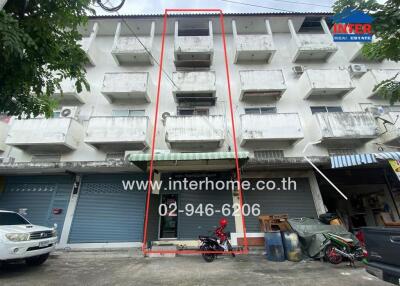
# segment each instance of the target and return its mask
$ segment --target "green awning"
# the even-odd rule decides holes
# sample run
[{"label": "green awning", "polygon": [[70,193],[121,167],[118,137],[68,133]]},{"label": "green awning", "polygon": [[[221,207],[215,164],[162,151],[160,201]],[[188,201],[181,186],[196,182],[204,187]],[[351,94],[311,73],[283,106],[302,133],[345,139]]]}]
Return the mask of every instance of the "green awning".
[{"label": "green awning", "polygon": [[[206,152],[202,153],[158,153],[154,154],[154,161],[185,161],[206,160],[216,160],[231,159],[235,159],[235,152]],[[128,159],[130,162],[151,161],[151,154],[146,154],[140,153],[136,154],[132,153],[128,155]],[[247,159],[249,156],[249,152],[238,152],[238,159]]]}]

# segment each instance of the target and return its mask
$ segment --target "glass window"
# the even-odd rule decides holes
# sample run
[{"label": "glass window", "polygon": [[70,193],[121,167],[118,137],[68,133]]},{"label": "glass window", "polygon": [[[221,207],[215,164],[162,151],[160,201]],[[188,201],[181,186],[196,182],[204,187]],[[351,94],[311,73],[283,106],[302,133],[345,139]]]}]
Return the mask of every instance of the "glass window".
[{"label": "glass window", "polygon": [[339,106],[313,106],[311,107],[310,107],[312,114],[326,112],[343,112],[342,108]]},{"label": "glass window", "polygon": [[145,110],[131,110],[128,109],[124,110],[112,110],[112,116],[119,117],[123,117],[123,116],[127,117],[140,116],[144,116],[145,114]]},{"label": "glass window", "polygon": [[180,115],[184,116],[197,115],[201,115],[205,116],[209,115],[209,110],[205,108],[178,108],[177,112],[179,116]]},{"label": "glass window", "polygon": [[257,107],[255,108],[245,108],[245,114],[267,114],[276,113],[277,111],[276,107]]},{"label": "glass window", "polygon": [[18,214],[17,213],[9,212],[0,212],[0,225],[21,225],[30,224],[28,221]]}]

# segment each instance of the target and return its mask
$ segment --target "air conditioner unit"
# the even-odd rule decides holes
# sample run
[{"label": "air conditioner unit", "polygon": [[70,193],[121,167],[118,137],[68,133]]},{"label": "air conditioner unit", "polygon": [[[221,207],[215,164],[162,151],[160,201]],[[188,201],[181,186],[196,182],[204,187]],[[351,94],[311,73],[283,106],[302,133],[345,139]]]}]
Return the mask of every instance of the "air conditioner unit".
[{"label": "air conditioner unit", "polygon": [[78,115],[78,107],[74,106],[70,107],[68,107],[67,106],[62,108],[60,113],[60,117],[69,118],[76,118]]},{"label": "air conditioner unit", "polygon": [[296,75],[300,75],[303,74],[305,69],[304,70],[304,66],[298,65],[296,67],[295,65],[292,69],[293,71]]},{"label": "air conditioner unit", "polygon": [[365,73],[367,72],[367,67],[365,65],[361,64],[351,64],[349,67],[349,69],[351,77],[360,77]]}]

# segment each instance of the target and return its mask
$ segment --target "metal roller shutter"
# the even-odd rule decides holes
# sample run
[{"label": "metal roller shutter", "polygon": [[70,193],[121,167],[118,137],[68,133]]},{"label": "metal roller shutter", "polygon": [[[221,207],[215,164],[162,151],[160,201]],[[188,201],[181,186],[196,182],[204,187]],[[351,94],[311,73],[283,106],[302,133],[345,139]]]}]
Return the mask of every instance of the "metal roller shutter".
[{"label": "metal roller shutter", "polygon": [[[269,191],[265,190],[248,190],[243,192],[244,196],[244,203],[250,204],[250,206],[256,203],[260,204],[261,214],[288,214],[290,218],[299,217],[316,217],[316,211],[311,192],[308,180],[307,178],[290,178],[296,181],[297,190],[273,190]],[[249,232],[260,232],[260,228],[258,218],[250,215],[245,218],[246,226],[246,230]],[[278,187],[280,183],[280,179],[276,179],[276,184]]]},{"label": "metal roller shutter", "polygon": [[94,243],[117,242],[141,242],[143,234],[143,224],[145,208],[146,190],[123,190],[122,180],[147,180],[146,175],[132,175],[128,176],[116,175],[93,175],[83,177],[78,201],[69,238],[69,243]]},{"label": "metal roller shutter", "polygon": [[[58,233],[61,234],[68,205],[69,199],[73,184],[73,178],[68,176],[17,176],[15,177],[8,177],[6,180],[5,190],[3,194],[0,193],[0,209],[4,210],[17,211],[20,209],[27,209],[27,213],[26,217],[31,223],[39,225],[52,227],[56,222],[58,226]],[[61,214],[55,215],[51,212],[53,208],[58,208],[62,209]]]},{"label": "metal roller shutter", "polygon": [[[194,214],[193,216],[188,216],[184,213],[180,213],[178,216],[178,239],[196,239],[197,241],[199,235],[205,235],[209,234],[209,231],[213,231],[218,225],[219,219],[224,216],[220,213],[215,213],[211,216]],[[232,196],[232,192],[228,190],[219,191],[218,189],[213,191],[185,191],[179,192],[179,209],[184,210],[186,204],[191,204],[196,208],[199,204],[203,204],[203,211],[207,203],[214,205],[214,210],[221,210],[223,204],[229,204],[231,207],[233,202]],[[228,224],[227,231],[235,231],[235,222],[233,216],[228,216]]]}]

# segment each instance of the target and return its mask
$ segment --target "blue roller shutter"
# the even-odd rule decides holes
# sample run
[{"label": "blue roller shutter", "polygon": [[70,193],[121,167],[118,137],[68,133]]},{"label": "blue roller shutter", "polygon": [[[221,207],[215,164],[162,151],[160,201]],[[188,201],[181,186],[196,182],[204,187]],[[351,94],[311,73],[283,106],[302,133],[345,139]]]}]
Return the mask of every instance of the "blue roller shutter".
[{"label": "blue roller shutter", "polygon": [[[58,226],[58,232],[61,234],[73,184],[73,178],[69,176],[15,176],[7,177],[5,187],[4,193],[0,194],[0,209],[4,210],[17,211],[20,209],[27,209],[27,213],[26,217],[31,223],[39,225],[52,227],[56,222]],[[61,208],[61,214],[53,214],[52,208]]]},{"label": "blue roller shutter", "polygon": [[143,234],[143,225],[145,206],[146,190],[124,190],[121,180],[148,180],[145,175],[89,175],[83,177],[77,205],[75,212],[69,239],[69,243],[97,243],[120,242],[141,242]]},{"label": "blue roller shutter", "polygon": [[[244,197],[244,203],[251,205],[256,203],[260,204],[261,214],[288,214],[290,218],[301,217],[317,217],[308,179],[306,178],[290,178],[296,181],[297,186],[296,190],[249,190],[243,191]],[[260,232],[260,225],[257,217],[250,215],[245,218],[247,232]],[[279,188],[281,179],[274,179],[278,188]],[[265,179],[266,182],[271,179]],[[252,188],[255,186],[252,183]]]}]

